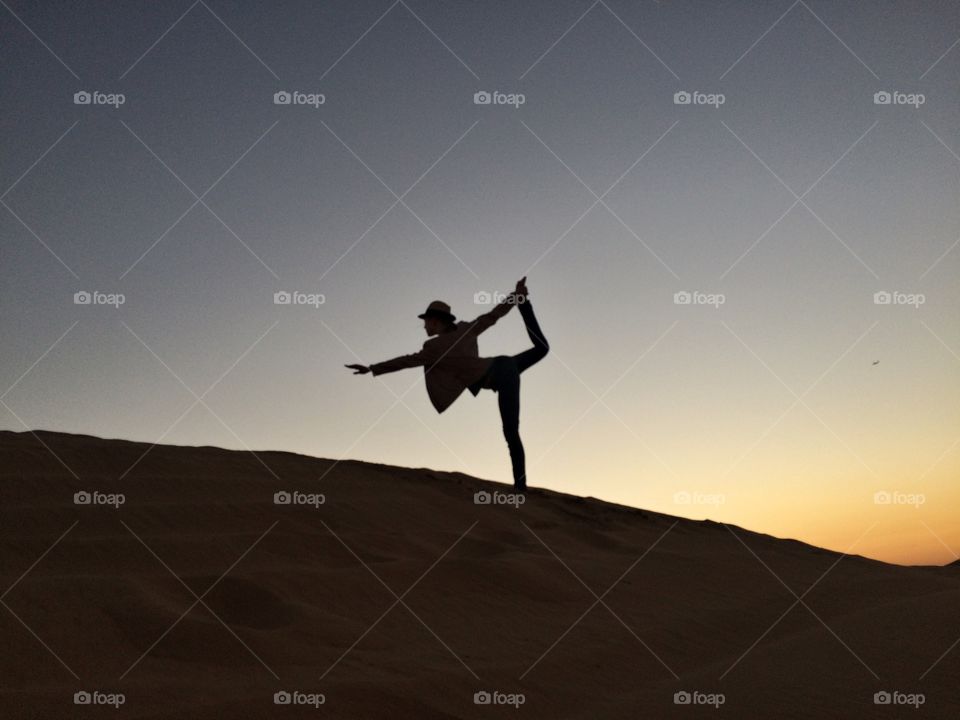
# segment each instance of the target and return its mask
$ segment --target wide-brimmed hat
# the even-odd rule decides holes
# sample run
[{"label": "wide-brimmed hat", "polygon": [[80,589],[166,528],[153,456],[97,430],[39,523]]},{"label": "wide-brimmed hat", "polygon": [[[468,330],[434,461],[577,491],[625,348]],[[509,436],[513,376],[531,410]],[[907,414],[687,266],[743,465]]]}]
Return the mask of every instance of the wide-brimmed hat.
[{"label": "wide-brimmed hat", "polygon": [[439,300],[435,300],[430,303],[426,311],[418,316],[421,320],[427,317],[436,317],[452,323],[456,321],[456,317],[450,312],[451,309],[449,305]]}]

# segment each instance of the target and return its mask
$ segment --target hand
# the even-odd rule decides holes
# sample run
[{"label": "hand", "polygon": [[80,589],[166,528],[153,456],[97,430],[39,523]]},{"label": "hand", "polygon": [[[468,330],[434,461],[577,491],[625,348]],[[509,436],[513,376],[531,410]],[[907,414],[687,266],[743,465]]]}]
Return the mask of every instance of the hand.
[{"label": "hand", "polygon": [[522,279],[517,282],[515,290],[515,294],[518,298],[522,298],[522,301],[525,301],[528,295],[528,290],[526,286],[526,275]]},{"label": "hand", "polygon": [[348,364],[344,366],[356,371],[352,374],[357,374],[362,375],[370,372],[370,368],[359,364]]}]

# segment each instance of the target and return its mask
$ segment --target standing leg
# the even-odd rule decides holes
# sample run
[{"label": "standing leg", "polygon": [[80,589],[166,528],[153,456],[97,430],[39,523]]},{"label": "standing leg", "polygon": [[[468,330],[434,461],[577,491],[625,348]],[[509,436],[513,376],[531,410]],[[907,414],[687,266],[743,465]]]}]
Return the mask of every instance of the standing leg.
[{"label": "standing leg", "polygon": [[519,373],[521,373],[544,357],[548,353],[549,345],[539,326],[533,311],[532,305],[527,301],[516,305],[524,321],[527,333],[534,347],[513,356]]},{"label": "standing leg", "polygon": [[491,368],[497,393],[504,436],[508,446],[511,459],[515,490],[521,492],[526,489],[525,456],[523,445],[519,433],[520,389],[520,374],[512,357],[501,357],[494,360],[495,365]]}]

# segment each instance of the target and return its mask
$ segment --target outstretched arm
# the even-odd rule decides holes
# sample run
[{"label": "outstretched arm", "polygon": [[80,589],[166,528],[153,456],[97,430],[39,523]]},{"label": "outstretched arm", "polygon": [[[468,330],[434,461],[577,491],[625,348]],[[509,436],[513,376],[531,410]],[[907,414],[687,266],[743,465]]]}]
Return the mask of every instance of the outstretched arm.
[{"label": "outstretched arm", "polygon": [[364,374],[368,372],[372,373],[374,376],[400,370],[424,365],[425,361],[421,350],[416,353],[402,356],[378,363],[373,364],[367,367],[351,365],[346,366],[357,370],[356,374]]},{"label": "outstretched arm", "polygon": [[527,294],[525,283],[526,277],[517,282],[515,291],[509,295],[501,302],[490,311],[477,317],[471,325],[469,331],[478,335],[496,323],[498,319],[506,315],[512,307],[514,305],[525,300]]}]

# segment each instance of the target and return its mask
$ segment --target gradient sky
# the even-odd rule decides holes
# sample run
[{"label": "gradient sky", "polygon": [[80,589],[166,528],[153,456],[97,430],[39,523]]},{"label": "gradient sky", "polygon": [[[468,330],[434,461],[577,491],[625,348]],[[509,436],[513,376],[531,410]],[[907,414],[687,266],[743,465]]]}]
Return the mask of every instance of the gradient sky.
[{"label": "gradient sky", "polygon": [[[372,363],[418,350],[425,337],[418,315],[432,299],[445,299],[462,320],[486,311],[474,293],[509,290],[523,274],[552,353],[523,377],[521,428],[531,484],[689,517],[706,518],[899,563],[947,563],[960,555],[960,203],[960,4],[953,2],[626,2],[622,0],[438,2],[29,2],[5,0],[0,10],[1,138],[0,428],[39,428],[165,443],[267,449],[459,471],[509,483],[509,460],[493,393],[465,394],[441,416],[432,410],[419,368],[376,378],[352,376],[343,363]],[[529,344],[514,311],[480,338],[481,355],[514,354]],[[320,307],[275,305],[274,292],[323,293]],[[124,294],[121,307],[73,304],[77,291]],[[524,94],[523,106],[473,104],[480,90]],[[321,106],[273,104],[280,90],[324,94]],[[76,105],[74,92],[123,93],[124,105]],[[674,104],[677,91],[724,94],[721,106]],[[675,292],[723,294],[722,306],[675,304]],[[878,91],[924,94],[923,105],[874,103]],[[881,291],[922,294],[923,305],[875,304]],[[876,504],[881,491],[922,496],[920,504]]]}]

